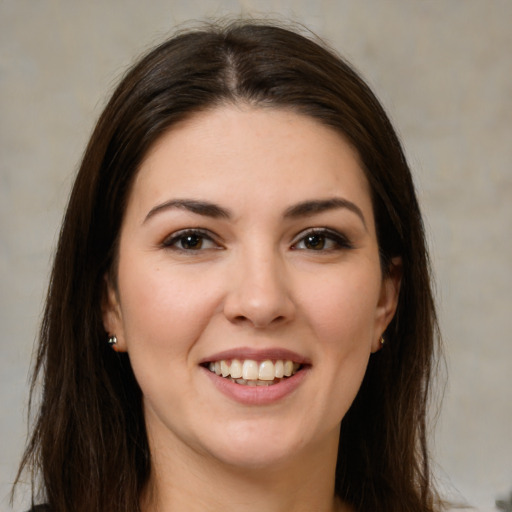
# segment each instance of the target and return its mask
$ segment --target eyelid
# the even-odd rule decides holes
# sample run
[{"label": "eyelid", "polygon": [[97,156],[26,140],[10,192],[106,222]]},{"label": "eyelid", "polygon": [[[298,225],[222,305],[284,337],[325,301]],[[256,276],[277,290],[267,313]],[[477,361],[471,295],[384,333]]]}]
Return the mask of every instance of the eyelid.
[{"label": "eyelid", "polygon": [[[325,227],[316,227],[312,228],[309,228],[302,231],[294,237],[291,248],[293,249],[309,235],[320,235],[335,242],[338,246],[333,249],[326,249],[318,250],[318,252],[348,249],[352,249],[355,247],[348,236],[336,230]],[[309,249],[301,249],[305,251]]]},{"label": "eyelid", "polygon": [[164,239],[161,243],[162,248],[171,249],[182,252],[200,252],[208,249],[186,249],[175,246],[175,245],[179,240],[188,235],[196,235],[205,240],[212,242],[216,246],[215,249],[220,249],[222,246],[211,232],[203,228],[186,228],[174,232],[164,238]]}]

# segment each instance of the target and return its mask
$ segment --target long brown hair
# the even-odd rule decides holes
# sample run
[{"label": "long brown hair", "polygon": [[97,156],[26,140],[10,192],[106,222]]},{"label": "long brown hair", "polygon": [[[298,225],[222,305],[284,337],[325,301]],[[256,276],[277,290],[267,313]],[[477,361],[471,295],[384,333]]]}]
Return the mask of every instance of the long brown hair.
[{"label": "long brown hair", "polygon": [[147,54],[124,77],[99,119],[86,150],[70,198],[57,247],[41,330],[31,392],[42,377],[42,396],[33,431],[19,471],[31,468],[33,480],[42,490],[42,497],[55,512],[138,511],[139,496],[149,478],[151,457],[145,432],[141,393],[126,355],[110,351],[102,323],[101,306],[105,273],[115,271],[117,244],[127,197],[141,161],[158,138],[174,124],[202,110],[228,103],[248,103],[265,108],[285,108],[309,116],[337,130],[358,152],[371,189],[383,272],[395,255],[402,258],[403,276],[397,314],[385,332],[386,346],[372,356],[361,389],[342,423],[336,474],[336,494],[360,512],[431,512],[435,509],[426,438],[426,415],[437,334],[437,327],[423,226],[409,167],[393,127],[374,94],[348,64],[317,41],[276,25],[236,22],[224,27],[212,26],[176,35]]}]

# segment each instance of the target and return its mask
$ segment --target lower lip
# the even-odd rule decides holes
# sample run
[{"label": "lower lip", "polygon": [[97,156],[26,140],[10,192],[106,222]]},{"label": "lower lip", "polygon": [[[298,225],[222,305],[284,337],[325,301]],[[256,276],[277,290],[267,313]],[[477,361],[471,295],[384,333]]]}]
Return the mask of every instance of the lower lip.
[{"label": "lower lip", "polygon": [[203,367],[204,371],[219,391],[229,398],[246,405],[265,405],[277,402],[292,394],[300,385],[308,372],[308,367],[304,367],[292,376],[284,379],[278,383],[267,386],[251,386],[238,384],[227,378],[222,377],[211,371]]}]

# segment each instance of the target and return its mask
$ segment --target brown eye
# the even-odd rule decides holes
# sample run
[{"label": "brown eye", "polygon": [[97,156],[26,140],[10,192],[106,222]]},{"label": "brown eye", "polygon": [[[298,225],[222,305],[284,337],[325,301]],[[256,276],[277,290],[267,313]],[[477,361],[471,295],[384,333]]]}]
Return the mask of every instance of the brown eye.
[{"label": "brown eye", "polygon": [[183,230],[173,234],[163,241],[162,246],[165,248],[185,252],[203,251],[210,249],[217,249],[221,248],[213,239],[209,234],[199,230]]},{"label": "brown eye", "polygon": [[196,234],[188,234],[188,235],[181,237],[179,241],[179,244],[182,249],[191,250],[198,250],[202,248],[203,242],[203,237]]},{"label": "brown eye", "polygon": [[313,229],[305,233],[302,233],[296,243],[292,245],[292,250],[301,250],[322,252],[352,249],[353,246],[349,239],[343,234],[326,228],[319,228],[317,229]]},{"label": "brown eye", "polygon": [[325,248],[325,236],[320,234],[309,234],[304,239],[304,245],[307,249],[314,250],[321,250]]}]

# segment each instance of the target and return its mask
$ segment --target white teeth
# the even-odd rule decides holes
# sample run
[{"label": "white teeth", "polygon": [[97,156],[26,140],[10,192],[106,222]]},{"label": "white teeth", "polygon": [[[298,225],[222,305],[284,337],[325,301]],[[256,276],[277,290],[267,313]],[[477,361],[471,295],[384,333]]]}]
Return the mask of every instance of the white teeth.
[{"label": "white teeth", "polygon": [[275,374],[275,378],[283,378],[284,376],[284,364],[282,360],[277,360],[275,363],[274,368]]},{"label": "white teeth", "polygon": [[284,376],[288,377],[292,375],[293,369],[293,362],[289,360],[288,360],[284,362]]},{"label": "white teeth", "polygon": [[255,387],[255,386],[262,387],[267,387],[272,385],[276,382],[272,381],[253,380],[237,379],[232,379],[230,376],[229,379],[238,384],[243,385]]},{"label": "white teeth", "polygon": [[258,379],[264,381],[270,381],[274,380],[275,376],[275,369],[274,364],[271,360],[267,360],[260,363],[259,368],[258,375]]},{"label": "white teeth", "polygon": [[235,359],[234,358],[231,362],[230,370],[230,374],[233,379],[241,378],[242,376],[242,364],[239,360]]},{"label": "white teeth", "polygon": [[248,380],[257,380],[259,371],[258,364],[256,361],[250,360],[245,360],[242,367],[242,375],[243,379]]},{"label": "white teeth", "polygon": [[223,377],[228,377],[226,376],[230,375],[230,369],[226,361],[223,360],[222,359],[220,363],[221,373]]},{"label": "white teeth", "polygon": [[300,369],[301,365],[290,360],[266,360],[258,363],[257,361],[248,359],[242,361],[237,359],[231,360],[222,360],[208,363],[209,370],[222,377],[229,378],[235,382],[242,384],[253,386],[269,385],[273,383],[277,383],[280,379],[294,375]]}]

